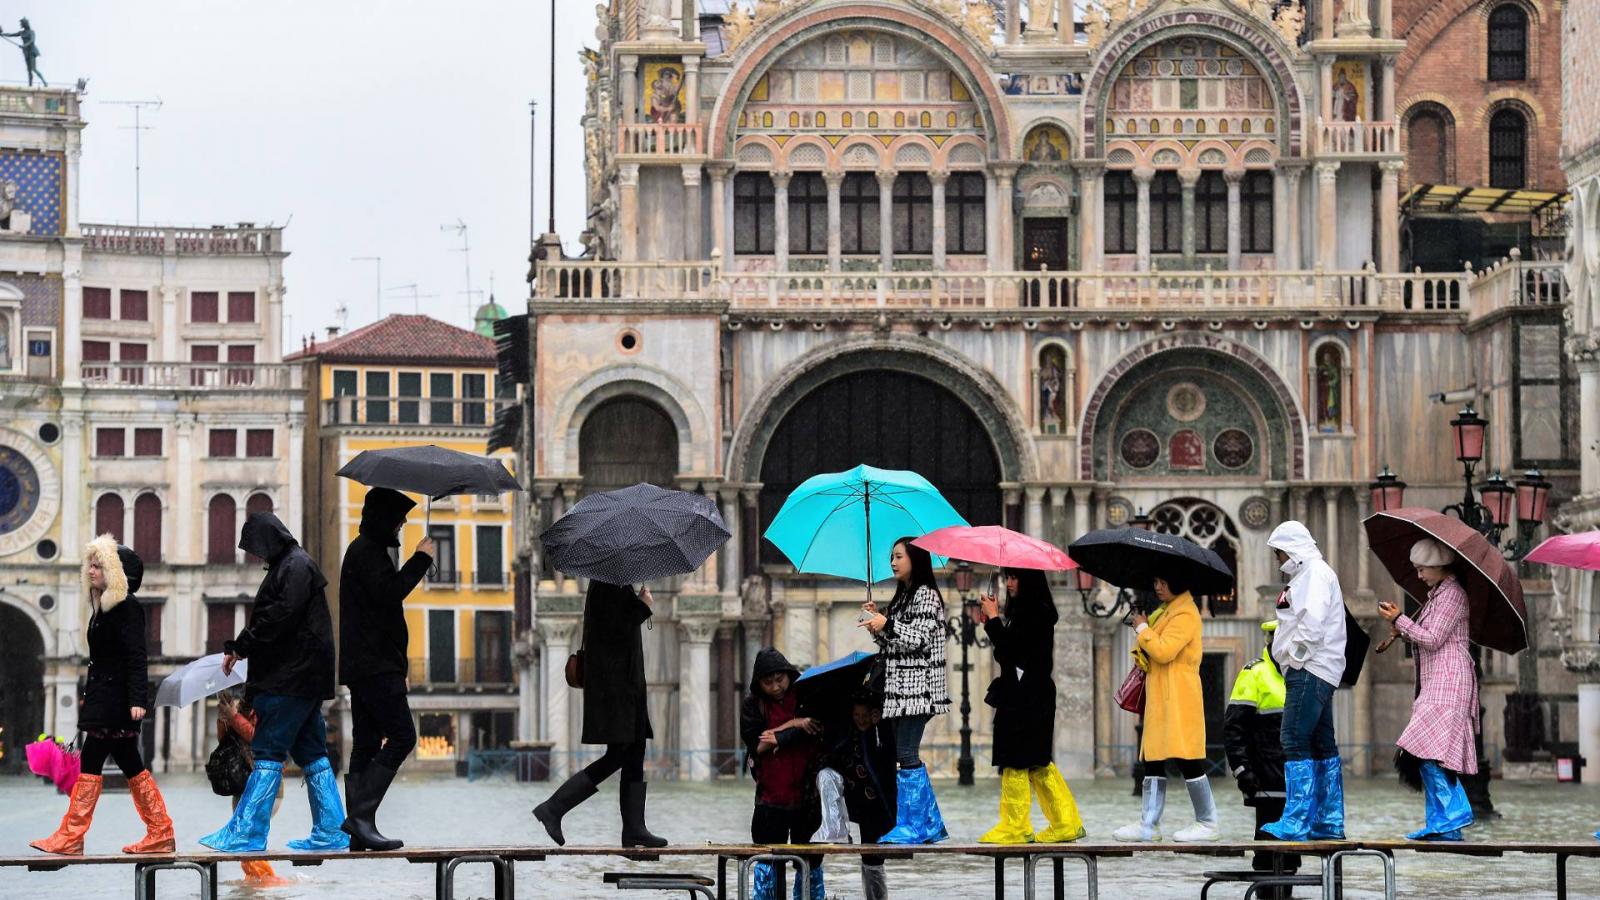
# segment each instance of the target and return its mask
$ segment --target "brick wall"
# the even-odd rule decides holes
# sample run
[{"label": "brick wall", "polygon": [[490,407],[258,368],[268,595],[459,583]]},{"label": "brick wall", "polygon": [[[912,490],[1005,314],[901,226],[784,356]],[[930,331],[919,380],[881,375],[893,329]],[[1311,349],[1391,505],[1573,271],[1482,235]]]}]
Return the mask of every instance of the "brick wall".
[{"label": "brick wall", "polygon": [[[1513,105],[1526,114],[1528,127],[1527,188],[1553,191],[1566,185],[1560,166],[1562,91],[1562,37],[1561,4],[1553,0],[1394,0],[1395,36],[1404,38],[1408,45],[1398,61],[1396,104],[1409,164],[1402,181],[1412,184],[1411,167],[1428,176],[1442,168],[1449,183],[1468,185],[1489,185],[1489,120],[1504,105]],[[1492,10],[1506,1],[1519,4],[1529,16],[1527,78],[1521,81],[1488,81],[1488,19]],[[1588,19],[1600,18],[1599,4],[1576,4],[1590,6]],[[1435,116],[1411,127],[1411,115]],[[1439,148],[1438,121],[1444,121],[1443,148]]]},{"label": "brick wall", "polygon": [[1564,137],[1562,143],[1562,155],[1573,156],[1600,144],[1600,65],[1596,65],[1596,48],[1600,46],[1600,3],[1582,0],[1568,0],[1565,11],[1566,29],[1563,52],[1568,55],[1563,90]]}]

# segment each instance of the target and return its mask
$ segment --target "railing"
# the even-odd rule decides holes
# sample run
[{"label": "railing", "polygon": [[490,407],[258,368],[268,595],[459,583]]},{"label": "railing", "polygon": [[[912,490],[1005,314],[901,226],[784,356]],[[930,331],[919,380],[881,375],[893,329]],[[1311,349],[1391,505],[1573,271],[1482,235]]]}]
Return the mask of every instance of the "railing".
[{"label": "railing", "polygon": [[486,427],[494,420],[491,405],[505,405],[490,398],[430,398],[411,396],[395,396],[375,397],[363,395],[345,395],[322,402],[322,422],[323,426],[344,425],[371,425],[433,427],[447,426],[470,427]]},{"label": "railing", "polygon": [[460,658],[442,657],[409,658],[408,663],[408,678],[413,688],[471,685],[475,686],[505,688],[515,684],[516,679],[513,665],[509,655],[502,657],[472,657]]},{"label": "railing", "polygon": [[1318,119],[1316,153],[1321,156],[1335,156],[1352,157],[1382,155],[1395,155],[1399,154],[1398,129],[1396,122],[1328,122]]},{"label": "railing", "polygon": [[222,256],[271,254],[282,252],[282,229],[278,227],[259,227],[245,223],[235,226],[179,227],[85,224],[81,226],[86,248],[92,251],[141,255],[201,255]]},{"label": "railing", "polygon": [[76,118],[79,114],[79,98],[76,91],[66,88],[39,88],[15,86],[2,86],[0,90],[0,114],[19,115],[42,115],[55,117]]},{"label": "railing", "polygon": [[697,157],[703,155],[702,144],[702,126],[698,124],[669,124],[638,123],[622,125],[619,134],[619,155],[627,156]]},{"label": "railing", "polygon": [[1481,273],[1474,279],[1470,293],[1472,314],[1475,319],[1503,309],[1518,307],[1557,307],[1566,300],[1563,262],[1557,261],[1522,261],[1518,250],[1514,248],[1510,256]]},{"label": "railing", "polygon": [[691,263],[635,263],[604,261],[578,262],[540,263],[534,297],[546,300],[605,300],[609,299],[648,300],[715,299],[714,283],[718,270],[713,262]]},{"label": "railing", "polygon": [[198,390],[301,390],[303,381],[301,368],[293,365],[260,363],[191,363],[86,361],[80,364],[80,379],[86,385],[100,388]]}]

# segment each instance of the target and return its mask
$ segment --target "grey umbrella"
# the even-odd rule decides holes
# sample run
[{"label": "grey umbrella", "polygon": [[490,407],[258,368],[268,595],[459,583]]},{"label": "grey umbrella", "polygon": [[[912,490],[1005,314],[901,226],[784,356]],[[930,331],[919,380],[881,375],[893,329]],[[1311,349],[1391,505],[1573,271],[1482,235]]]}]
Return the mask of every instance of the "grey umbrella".
[{"label": "grey umbrella", "polygon": [[692,572],[730,536],[713,501],[701,494],[668,490],[647,484],[585,496],[540,536],[546,561],[557,571],[619,585],[637,584],[668,576]]},{"label": "grey umbrella", "polygon": [[524,490],[500,460],[461,452],[433,445],[424,445],[362,451],[335,474],[354,480],[369,487],[380,487],[423,495],[428,498],[427,516],[431,517],[431,503],[433,499],[465,494],[485,495]]}]

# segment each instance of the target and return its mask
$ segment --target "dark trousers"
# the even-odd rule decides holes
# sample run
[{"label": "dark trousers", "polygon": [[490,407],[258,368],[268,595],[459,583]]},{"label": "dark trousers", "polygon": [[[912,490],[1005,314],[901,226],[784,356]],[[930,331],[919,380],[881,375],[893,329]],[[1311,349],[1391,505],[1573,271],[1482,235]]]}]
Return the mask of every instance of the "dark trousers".
[{"label": "dark trousers", "polygon": [[899,769],[915,769],[923,766],[920,756],[920,747],[926,727],[932,715],[897,716],[888,720],[896,740],[896,758]]},{"label": "dark trousers", "polygon": [[1145,776],[1150,777],[1171,777],[1172,773],[1177,772],[1184,780],[1191,780],[1206,776],[1208,769],[1208,762],[1204,759],[1180,759],[1175,758],[1162,761],[1145,761]]},{"label": "dark trousers", "polygon": [[613,774],[621,772],[621,781],[627,784],[644,781],[643,766],[646,745],[644,740],[630,743],[608,744],[606,752],[584,770],[593,784],[598,785]]},{"label": "dark trousers", "polygon": [[286,695],[260,694],[253,699],[253,707],[258,719],[251,747],[254,759],[281,763],[290,756],[302,769],[327,755],[326,724],[322,714],[320,700]]},{"label": "dark trousers", "polygon": [[[792,809],[756,804],[752,817],[751,828],[752,841],[757,844],[803,844],[811,842],[811,837],[821,826],[820,808],[811,804]],[[803,856],[813,872],[820,872],[822,867],[822,856]],[[777,896],[781,898],[784,894],[783,868],[778,869]]]},{"label": "dark trousers", "polygon": [[397,770],[416,746],[417,736],[403,681],[391,685],[380,680],[375,683],[359,682],[351,685],[352,744],[349,768],[350,774],[361,774],[373,760],[388,768]]},{"label": "dark trousers", "polygon": [[139,749],[139,738],[131,736],[125,737],[101,738],[91,736],[85,738],[80,755],[81,773],[98,776],[103,773],[104,764],[108,756],[113,759],[126,777],[131,778],[146,770]]},{"label": "dark trousers", "polygon": [[[1278,840],[1275,836],[1264,831],[1264,826],[1281,819],[1285,804],[1285,798],[1257,798],[1255,806],[1255,840]],[[1276,870],[1284,874],[1294,874],[1300,866],[1300,857],[1296,854],[1265,852],[1255,852],[1252,862],[1252,870],[1270,872]],[[1275,895],[1269,888],[1257,894],[1264,897],[1289,896],[1289,889],[1285,888]]]}]

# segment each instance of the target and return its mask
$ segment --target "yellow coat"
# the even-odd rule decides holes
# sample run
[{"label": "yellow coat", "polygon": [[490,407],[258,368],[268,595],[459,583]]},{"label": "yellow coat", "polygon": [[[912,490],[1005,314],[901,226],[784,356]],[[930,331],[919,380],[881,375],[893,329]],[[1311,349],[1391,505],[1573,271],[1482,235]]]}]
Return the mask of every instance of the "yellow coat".
[{"label": "yellow coat", "polygon": [[1140,632],[1135,642],[1148,659],[1141,753],[1142,758],[1151,762],[1169,759],[1200,759],[1206,757],[1206,745],[1203,698],[1199,672],[1202,656],[1202,619],[1192,596],[1186,592],[1170,601],[1155,623]]}]

